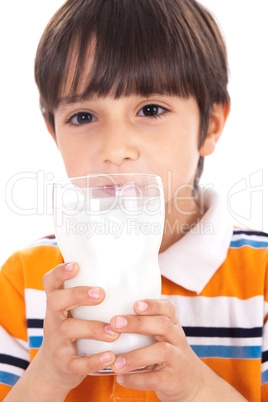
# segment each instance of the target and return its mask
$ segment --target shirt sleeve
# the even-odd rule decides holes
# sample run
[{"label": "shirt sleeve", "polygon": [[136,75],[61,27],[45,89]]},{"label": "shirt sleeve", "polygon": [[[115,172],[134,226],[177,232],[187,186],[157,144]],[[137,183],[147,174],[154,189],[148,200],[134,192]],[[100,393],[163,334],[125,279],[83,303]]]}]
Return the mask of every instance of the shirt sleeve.
[{"label": "shirt sleeve", "polygon": [[19,253],[15,253],[3,266],[0,271],[0,401],[4,398],[27,368],[30,360],[29,355],[29,346],[27,336],[27,331],[25,307],[24,292],[24,286],[23,263],[20,258]]},{"label": "shirt sleeve", "polygon": [[264,317],[263,336],[262,349],[261,382],[262,386],[261,401],[263,402],[268,401],[268,265],[267,263],[266,272],[266,279],[264,297]]}]

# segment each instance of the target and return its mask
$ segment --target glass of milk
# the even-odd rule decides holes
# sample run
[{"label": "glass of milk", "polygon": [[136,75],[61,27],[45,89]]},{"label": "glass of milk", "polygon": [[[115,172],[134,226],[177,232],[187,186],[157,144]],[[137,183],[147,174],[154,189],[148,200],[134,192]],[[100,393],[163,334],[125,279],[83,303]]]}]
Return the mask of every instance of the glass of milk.
[{"label": "glass of milk", "polygon": [[[104,301],[98,306],[81,306],[74,309],[70,312],[74,318],[101,321],[108,323],[114,315],[134,314],[133,307],[134,303],[143,299],[159,299],[161,295],[161,277],[158,261],[158,254],[163,234],[165,205],[163,189],[161,178],[155,175],[147,174],[95,174],[54,183],[53,190],[53,213],[56,236],[60,250],[66,262],[78,262],[80,269],[76,277],[65,282],[65,287],[86,286],[102,287],[106,295]],[[90,355],[110,350],[119,355],[138,348],[145,347],[156,341],[153,337],[137,334],[121,334],[117,340],[111,343],[102,342],[97,340],[77,339],[77,348],[79,356]],[[112,370],[109,368],[95,374],[113,374]]]}]

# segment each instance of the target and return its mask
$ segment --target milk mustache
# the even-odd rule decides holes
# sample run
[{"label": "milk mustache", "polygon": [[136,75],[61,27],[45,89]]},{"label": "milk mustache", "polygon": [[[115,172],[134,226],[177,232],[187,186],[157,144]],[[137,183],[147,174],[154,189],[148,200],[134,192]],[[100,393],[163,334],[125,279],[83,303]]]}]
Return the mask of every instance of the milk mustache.
[{"label": "milk mustache", "polygon": [[[55,225],[56,235],[61,252],[66,262],[76,261],[80,268],[77,276],[73,279],[65,282],[65,287],[84,286],[102,287],[105,292],[105,300],[98,306],[81,306],[70,311],[73,317],[81,319],[101,321],[108,323],[114,315],[134,314],[133,306],[136,301],[144,299],[159,299],[161,294],[161,276],[158,261],[158,254],[162,238],[164,223],[164,202],[161,194],[157,197],[145,197],[137,199],[133,197],[122,197],[119,202],[107,211],[99,211],[94,204],[95,200],[90,200],[94,203],[92,208],[79,208],[75,211],[61,209],[60,219],[55,219]],[[155,341],[153,337],[136,334],[122,334],[115,342],[107,343],[96,340],[81,339],[77,340],[78,353],[82,356],[85,354],[90,355],[110,350],[119,355],[135,349],[147,346]],[[102,203],[106,201],[102,199]]]}]

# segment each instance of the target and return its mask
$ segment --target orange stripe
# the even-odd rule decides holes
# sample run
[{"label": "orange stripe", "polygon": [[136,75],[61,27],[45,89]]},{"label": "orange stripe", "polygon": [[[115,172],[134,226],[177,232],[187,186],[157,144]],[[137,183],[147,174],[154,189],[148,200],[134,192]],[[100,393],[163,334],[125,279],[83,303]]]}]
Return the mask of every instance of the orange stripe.
[{"label": "orange stripe", "polygon": [[7,394],[8,394],[12,387],[2,384],[0,384],[0,401],[3,401]]},{"label": "orange stripe", "polygon": [[[266,266],[267,252],[262,249],[252,249],[248,247],[240,249],[230,249],[226,260],[214,275],[210,281],[200,294],[200,296],[213,297],[223,296],[236,297],[241,299],[245,299],[264,294],[266,275]],[[196,296],[196,293],[185,289],[162,277],[162,292],[165,294],[174,294],[186,296]],[[256,263],[260,261],[263,264]]]}]

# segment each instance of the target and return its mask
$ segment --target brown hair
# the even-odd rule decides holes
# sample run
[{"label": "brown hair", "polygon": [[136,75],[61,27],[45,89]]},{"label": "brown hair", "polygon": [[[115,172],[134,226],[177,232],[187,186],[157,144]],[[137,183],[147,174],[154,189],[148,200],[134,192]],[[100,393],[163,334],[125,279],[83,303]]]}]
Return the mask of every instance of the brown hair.
[{"label": "brown hair", "polygon": [[[196,99],[200,112],[200,137],[199,146],[201,147],[206,137],[211,109],[214,103],[228,104],[229,98],[227,89],[228,77],[227,57],[224,41],[216,23],[210,13],[195,0],[68,0],[56,13],[49,22],[43,34],[38,47],[35,63],[35,78],[40,94],[40,101],[43,112],[50,125],[54,130],[54,111],[64,90],[70,96],[78,95],[80,79],[83,77],[83,91],[79,95],[86,98],[92,94],[103,96],[111,94],[116,98],[133,93],[144,96],[156,93],[174,95],[186,98],[192,96]],[[203,169],[203,158],[200,157],[196,177],[196,185]],[[88,62],[92,64],[89,72],[84,78],[83,73]]]}]

